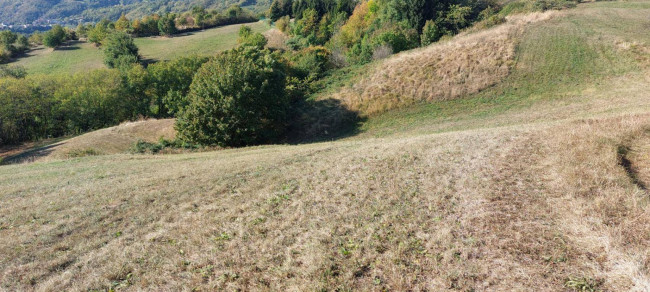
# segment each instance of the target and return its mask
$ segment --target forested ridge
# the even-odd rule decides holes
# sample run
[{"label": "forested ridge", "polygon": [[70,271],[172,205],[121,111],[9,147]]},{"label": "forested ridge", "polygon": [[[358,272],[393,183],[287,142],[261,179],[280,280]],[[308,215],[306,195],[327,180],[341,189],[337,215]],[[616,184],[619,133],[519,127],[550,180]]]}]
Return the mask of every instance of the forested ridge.
[{"label": "forested ridge", "polygon": [[205,8],[223,10],[233,5],[240,5],[258,12],[264,11],[270,4],[270,0],[156,0],[152,1],[138,0],[0,0],[0,22],[6,25],[15,24],[48,23],[48,21],[61,22],[72,25],[81,22],[96,22],[103,19],[116,20],[123,14],[131,18],[157,13],[161,14],[165,13],[186,11],[198,6]]}]

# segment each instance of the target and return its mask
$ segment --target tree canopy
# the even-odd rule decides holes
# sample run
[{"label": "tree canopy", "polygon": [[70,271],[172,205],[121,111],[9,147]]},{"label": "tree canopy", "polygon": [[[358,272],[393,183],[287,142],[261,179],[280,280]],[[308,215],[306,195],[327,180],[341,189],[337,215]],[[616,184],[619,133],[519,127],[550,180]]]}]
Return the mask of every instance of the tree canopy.
[{"label": "tree canopy", "polygon": [[189,104],[181,113],[177,123],[180,138],[186,141],[205,145],[242,146],[276,141],[284,131],[286,118],[290,103],[286,90],[286,66],[276,55],[267,50],[261,50],[255,47],[242,47],[219,54],[200,68],[191,86],[188,98]]},{"label": "tree canopy", "polygon": [[110,34],[105,40],[103,48],[105,57],[104,60],[105,64],[110,68],[118,68],[123,65],[135,63],[140,59],[138,54],[139,50],[135,44],[132,37],[124,32],[117,31]]}]

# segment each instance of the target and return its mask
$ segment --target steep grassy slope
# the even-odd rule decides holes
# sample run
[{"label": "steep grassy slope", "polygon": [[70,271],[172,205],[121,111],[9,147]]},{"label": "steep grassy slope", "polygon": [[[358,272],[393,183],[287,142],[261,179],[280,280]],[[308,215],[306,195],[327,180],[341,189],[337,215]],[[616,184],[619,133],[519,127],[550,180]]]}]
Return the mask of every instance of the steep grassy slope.
[{"label": "steep grassy slope", "polygon": [[0,287],[10,290],[150,289],[155,290],[349,290],[562,291],[567,290],[646,291],[650,289],[650,200],[643,184],[649,163],[645,154],[650,133],[650,63],[647,58],[649,2],[609,3],[588,4],[526,27],[518,39],[511,71],[501,82],[476,93],[430,104],[411,102],[412,106],[369,118],[361,135],[340,141],[292,146],[270,146],[171,156],[112,155],[0,167]]},{"label": "steep grassy slope", "polygon": [[[138,47],[143,58],[151,60],[166,60],[191,54],[206,55],[212,55],[220,51],[232,48],[236,45],[238,31],[241,25],[231,25],[223,27],[194,32],[170,38],[157,37],[153,38],[138,38],[134,41]],[[97,68],[104,68],[103,59],[103,52],[90,43],[78,42],[56,50],[40,47],[28,53],[26,57],[22,57],[12,64],[25,66],[30,74],[51,74],[74,73]],[[255,32],[265,32],[270,28],[263,22],[257,23],[248,24]]]}]

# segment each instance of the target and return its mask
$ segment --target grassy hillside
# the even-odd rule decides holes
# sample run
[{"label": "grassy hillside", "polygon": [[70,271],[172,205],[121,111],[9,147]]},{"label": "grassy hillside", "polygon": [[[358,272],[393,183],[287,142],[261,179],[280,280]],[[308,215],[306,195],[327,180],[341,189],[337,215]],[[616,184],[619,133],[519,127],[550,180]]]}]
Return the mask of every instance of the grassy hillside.
[{"label": "grassy hillside", "polygon": [[[173,58],[192,54],[205,55],[212,55],[220,51],[232,48],[236,45],[238,31],[241,25],[232,25],[223,27],[194,32],[169,38],[160,37],[148,38],[138,38],[134,41],[138,47],[143,58],[153,60],[168,60]],[[56,50],[40,47],[28,53],[26,57],[22,57],[12,64],[25,66],[30,74],[53,74],[82,72],[89,69],[104,68],[103,59],[103,52],[90,43],[77,42]],[[271,28],[262,22],[255,23],[248,24],[255,32],[264,32]]]},{"label": "grassy hillside", "polygon": [[8,148],[4,153],[0,153],[0,164],[9,164],[58,159],[62,159],[87,156],[126,153],[132,149],[136,142],[141,141],[151,143],[157,143],[161,137],[167,140],[173,140],[176,134],[173,119],[151,120],[124,123],[120,125],[88,133],[69,139],[57,139],[44,147],[41,143],[27,143],[19,147]]},{"label": "grassy hillside", "polygon": [[[11,290],[127,289],[178,290],[286,290],[575,291],[646,291],[650,289],[650,210],[647,187],[650,126],[650,70],[649,1],[588,3],[538,22],[524,23],[516,36],[508,74],[476,90],[436,100],[435,91],[417,91],[421,84],[439,84],[434,75],[419,75],[408,96],[408,87],[390,86],[383,89],[388,96],[397,91],[403,99],[392,111],[371,113],[359,136],[327,143],[269,146],[179,155],[105,155],[0,167],[0,288]],[[376,70],[396,59],[389,59],[357,70],[363,74],[329,89],[330,95],[318,98],[341,98],[351,104],[368,105],[394,99],[371,93],[358,101],[349,90],[370,87],[383,73]],[[410,54],[439,56],[443,46],[453,49],[467,43],[469,35]],[[479,62],[471,46],[464,46],[468,63]]]}]

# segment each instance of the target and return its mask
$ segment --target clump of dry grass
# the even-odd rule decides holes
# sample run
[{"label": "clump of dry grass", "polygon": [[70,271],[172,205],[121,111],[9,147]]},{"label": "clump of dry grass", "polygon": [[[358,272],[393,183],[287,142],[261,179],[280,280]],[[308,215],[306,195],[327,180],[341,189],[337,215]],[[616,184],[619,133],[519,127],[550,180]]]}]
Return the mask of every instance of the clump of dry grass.
[{"label": "clump of dry grass", "polygon": [[641,115],[607,119],[595,119],[557,124],[543,124],[427,135],[292,146],[279,146],[171,156],[116,156],[31,165],[28,172],[17,165],[0,168],[2,208],[8,211],[0,213],[1,287],[12,290],[152,289],[157,290],[323,290],[485,290],[506,291],[535,289],[557,291],[584,282],[599,289],[617,291],[646,289],[648,282],[650,208],[617,161],[617,145],[650,123],[650,115]]},{"label": "clump of dry grass", "polygon": [[279,49],[287,49],[286,42],[287,41],[289,37],[281,31],[278,29],[271,29],[263,33],[263,34],[266,38],[268,42],[267,45],[268,48]]},{"label": "clump of dry grass", "polygon": [[418,102],[448,100],[474,93],[498,83],[509,74],[514,59],[516,42],[526,24],[548,19],[557,13],[548,12],[511,17],[507,23],[481,32],[462,34],[448,41],[437,43],[425,48],[399,54],[376,65],[370,73],[352,86],[345,87],[331,97],[341,100],[351,109],[367,115],[371,115]]}]

